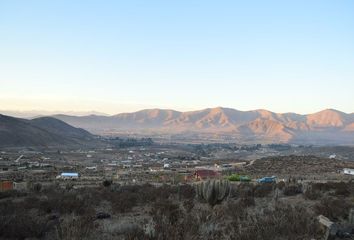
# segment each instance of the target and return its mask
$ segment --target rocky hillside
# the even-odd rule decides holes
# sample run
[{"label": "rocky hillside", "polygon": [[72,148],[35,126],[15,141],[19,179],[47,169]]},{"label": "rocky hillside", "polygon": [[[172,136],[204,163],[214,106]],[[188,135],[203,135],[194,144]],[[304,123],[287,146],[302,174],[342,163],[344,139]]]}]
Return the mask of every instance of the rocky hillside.
[{"label": "rocky hillside", "polygon": [[46,117],[29,120],[0,115],[0,147],[40,146],[74,146],[91,144],[95,144],[97,141],[94,135],[91,134],[85,130],[73,127],[64,122],[54,118]]}]

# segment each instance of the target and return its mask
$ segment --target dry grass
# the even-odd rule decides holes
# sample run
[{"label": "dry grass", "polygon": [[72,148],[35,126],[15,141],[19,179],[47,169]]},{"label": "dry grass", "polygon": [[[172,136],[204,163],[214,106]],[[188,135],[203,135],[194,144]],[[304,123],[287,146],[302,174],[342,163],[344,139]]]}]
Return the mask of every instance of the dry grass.
[{"label": "dry grass", "polygon": [[[353,183],[330,183],[313,184],[302,194],[302,186],[293,183],[275,184],[261,184],[243,183],[239,185],[234,185],[230,197],[220,204],[212,208],[207,204],[199,202],[196,198],[194,188],[190,186],[169,186],[155,187],[150,185],[136,186],[118,186],[114,185],[106,187],[74,190],[49,189],[45,191],[34,191],[25,195],[11,194],[1,200],[0,209],[0,238],[17,239],[31,238],[44,239],[176,239],[238,239],[242,240],[263,239],[305,239],[318,238],[318,232],[316,218],[319,214],[325,215],[334,221],[345,221],[352,205],[353,190]],[[104,211],[112,215],[112,219],[99,220],[95,218],[97,211],[102,211],[102,205]],[[276,190],[283,193],[279,199],[273,198]],[[110,232],[103,226],[115,226]]]}]

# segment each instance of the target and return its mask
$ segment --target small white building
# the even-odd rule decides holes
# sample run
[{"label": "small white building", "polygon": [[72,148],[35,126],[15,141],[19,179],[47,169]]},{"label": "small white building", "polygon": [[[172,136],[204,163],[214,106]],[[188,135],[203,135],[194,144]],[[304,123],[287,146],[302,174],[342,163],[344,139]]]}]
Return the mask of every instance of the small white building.
[{"label": "small white building", "polygon": [[97,166],[89,166],[84,169],[88,170],[97,171]]},{"label": "small white building", "polygon": [[335,159],[336,158],[336,154],[331,154],[329,157],[329,159]]},{"label": "small white building", "polygon": [[63,180],[72,179],[78,179],[79,177],[79,173],[75,173],[69,172],[71,173],[65,172],[63,173],[62,173],[55,178],[60,179],[65,179]]},{"label": "small white building", "polygon": [[343,171],[344,174],[353,175],[354,175],[354,169],[346,168],[344,168]]},{"label": "small white building", "polygon": [[28,189],[28,185],[27,182],[13,182],[13,189],[20,191],[24,191]]}]

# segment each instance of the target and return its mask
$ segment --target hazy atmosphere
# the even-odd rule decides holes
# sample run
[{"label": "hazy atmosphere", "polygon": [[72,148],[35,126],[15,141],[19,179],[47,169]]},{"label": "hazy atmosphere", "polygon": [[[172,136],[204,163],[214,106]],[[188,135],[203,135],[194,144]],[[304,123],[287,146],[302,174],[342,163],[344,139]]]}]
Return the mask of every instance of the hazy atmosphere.
[{"label": "hazy atmosphere", "polygon": [[328,108],[334,108],[349,113],[354,112],[354,28],[353,1],[347,1],[125,1],[14,1],[0,1],[0,110],[96,111],[112,114],[135,111],[146,108],[166,108],[186,111],[219,106],[230,107],[242,110],[266,109],[276,112],[312,113]]}]

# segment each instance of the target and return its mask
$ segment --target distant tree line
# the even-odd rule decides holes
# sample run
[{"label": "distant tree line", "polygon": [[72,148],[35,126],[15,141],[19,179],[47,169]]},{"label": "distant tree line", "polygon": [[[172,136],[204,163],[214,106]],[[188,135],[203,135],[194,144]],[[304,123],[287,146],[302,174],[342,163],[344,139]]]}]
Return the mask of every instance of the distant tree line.
[{"label": "distant tree line", "polygon": [[275,150],[280,151],[284,151],[289,150],[291,149],[291,145],[287,144],[269,144],[268,147]]},{"label": "distant tree line", "polygon": [[116,147],[122,147],[120,148],[127,147],[137,147],[142,146],[140,147],[150,146],[154,144],[153,140],[150,138],[125,138],[115,137],[113,138],[109,138],[108,141]]},{"label": "distant tree line", "polygon": [[[279,151],[284,151],[289,150],[293,147],[289,144],[268,144],[264,145],[260,144],[238,145],[235,143],[215,143],[211,144],[189,144],[190,148],[191,146],[195,152],[202,156],[205,155],[209,154],[211,152],[222,149],[227,150],[235,151],[239,150],[244,151],[254,151],[259,150],[264,147],[272,149]],[[304,147],[311,148],[311,146],[301,146],[300,144],[299,148]]]},{"label": "distant tree line", "polygon": [[206,156],[209,154],[218,150],[222,150],[222,149],[226,150],[235,151],[237,150],[252,151],[258,150],[263,147],[262,146],[261,144],[245,145],[237,145],[234,143],[214,143],[210,144],[200,144],[190,145],[197,154],[201,156]]}]

